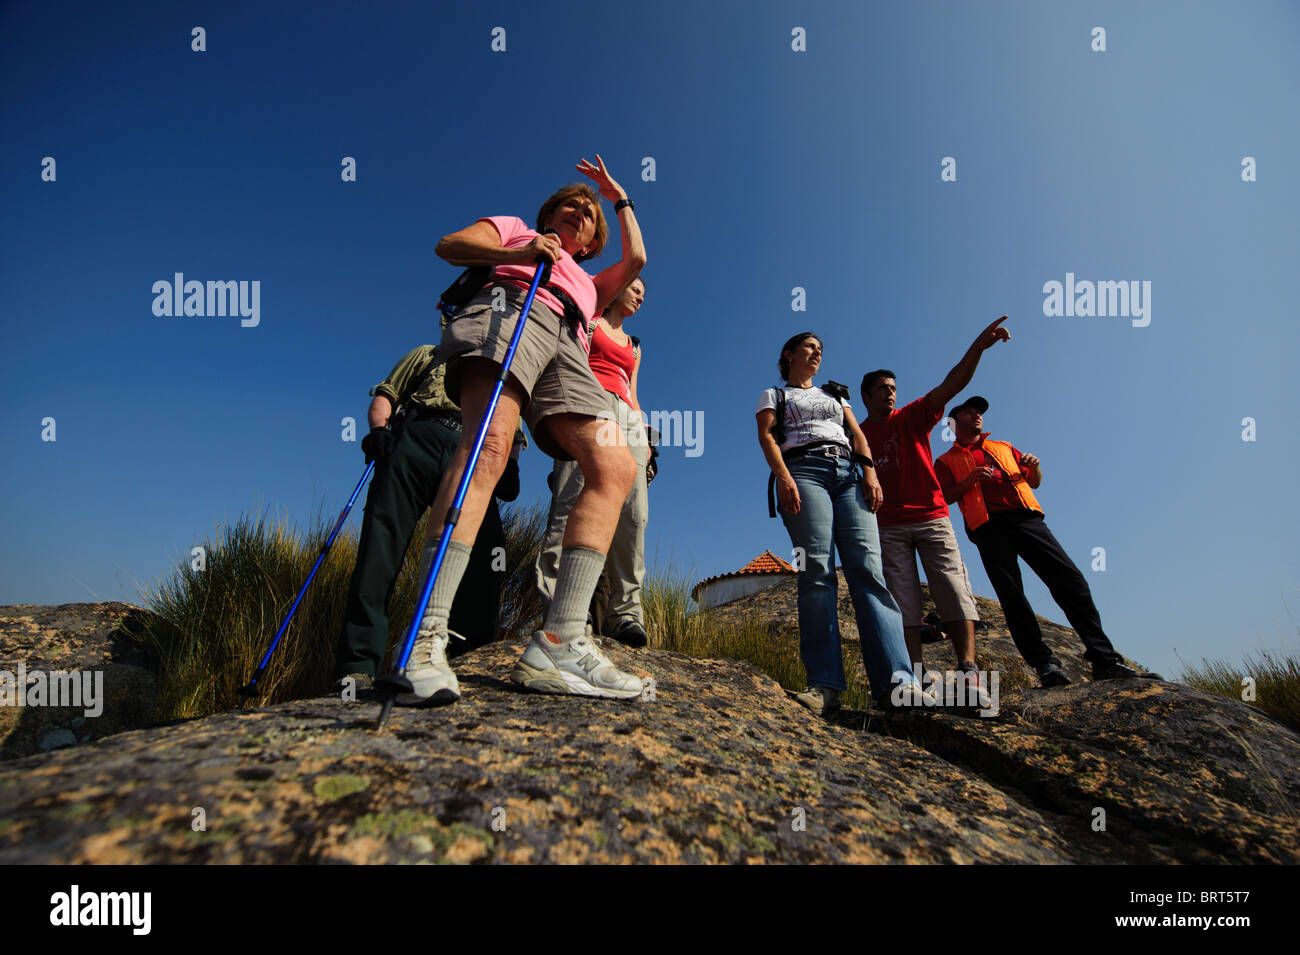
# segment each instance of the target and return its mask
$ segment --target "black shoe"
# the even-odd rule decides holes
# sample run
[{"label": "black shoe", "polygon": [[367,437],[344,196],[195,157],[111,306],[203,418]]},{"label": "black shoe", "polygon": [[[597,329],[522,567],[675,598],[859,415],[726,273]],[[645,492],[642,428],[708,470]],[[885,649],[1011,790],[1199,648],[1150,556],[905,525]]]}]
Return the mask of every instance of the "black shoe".
[{"label": "black shoe", "polygon": [[1072,681],[1057,661],[1053,659],[1035,668],[1042,688],[1050,688],[1060,686],[1070,685]]},{"label": "black shoe", "polygon": [[647,645],[648,637],[642,626],[634,621],[628,621],[613,635],[614,639],[623,644],[632,647],[643,647]]},{"label": "black shoe", "polygon": [[374,678],[369,674],[359,671],[339,676],[334,683],[333,695],[341,695],[349,691],[357,701],[372,695]]},{"label": "black shoe", "polygon": [[1094,663],[1092,669],[1092,677],[1093,681],[1102,680],[1135,678],[1163,680],[1160,675],[1152,672],[1143,672],[1130,667],[1121,660]]}]

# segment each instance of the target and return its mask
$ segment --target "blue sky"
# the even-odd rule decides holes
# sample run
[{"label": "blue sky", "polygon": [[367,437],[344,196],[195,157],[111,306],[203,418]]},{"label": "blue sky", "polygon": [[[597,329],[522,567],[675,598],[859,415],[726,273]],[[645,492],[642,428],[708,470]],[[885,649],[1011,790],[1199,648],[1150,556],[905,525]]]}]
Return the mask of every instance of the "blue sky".
[{"label": "blue sky", "polygon": [[[1203,655],[1225,657],[1296,642],[1300,581],[1293,489],[1300,460],[1289,408],[1299,339],[1295,304],[1300,8],[1288,3],[739,3],[629,7],[600,4],[222,4],[14,4],[0,8],[3,338],[0,362],[0,436],[9,452],[0,480],[0,604],[139,598],[136,583],[156,582],[218,524],[267,505],[300,523],[337,511],[364,468],[359,446],[340,440],[344,416],[364,424],[368,390],[409,347],[436,340],[436,296],[458,272],[432,255],[437,239],[487,214],[533,218],[542,200],[598,151],[635,200],[648,251],[646,307],[628,324],[645,345],[639,390],[645,408],[703,414],[703,454],[667,448],[651,495],[650,562],[701,577],[737,568],[764,549],[790,550],[781,523],[768,519],[753,414],[759,390],[773,383],[778,345],[795,331],[813,327],[825,338],[824,374],[854,386],[869,367],[894,368],[903,401],[936,386],[983,325],[1004,313],[1013,338],[987,354],[970,389],[990,399],[987,428],[1043,459],[1047,522],[1089,578],[1105,627],[1122,652],[1168,672]],[[188,279],[260,281],[260,320],[154,316],[152,284],[179,271]],[[1075,279],[1151,282],[1150,325],[1121,317],[1046,317],[1043,284]],[[524,458],[522,500],[542,499],[550,461],[531,449]],[[993,593],[960,524],[958,532],[976,592]],[[1064,618],[1029,573],[1028,595],[1041,615]],[[357,182],[340,181],[345,156],[357,159]],[[191,50],[192,27],[206,28],[206,52]],[[956,159],[956,182],[940,180],[943,157]],[[807,312],[791,311],[793,287],[805,288]],[[1106,571],[1091,571],[1093,547],[1106,548]],[[1257,182],[1241,181],[1245,156],[1256,159]],[[55,158],[56,181],[42,181],[43,158]],[[43,418],[55,418],[56,441],[42,441]],[[505,52],[490,49],[496,26],[505,28]],[[1092,51],[1096,26],[1106,29],[1106,51]],[[806,31],[806,51],[791,49],[796,26]]]}]

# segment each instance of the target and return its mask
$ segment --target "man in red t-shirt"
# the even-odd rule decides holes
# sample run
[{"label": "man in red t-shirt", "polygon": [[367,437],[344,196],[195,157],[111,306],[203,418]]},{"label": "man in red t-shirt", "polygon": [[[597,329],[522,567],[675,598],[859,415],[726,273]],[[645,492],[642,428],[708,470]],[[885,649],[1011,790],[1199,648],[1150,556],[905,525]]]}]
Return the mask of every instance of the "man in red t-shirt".
[{"label": "man in red t-shirt", "polygon": [[984,351],[1011,336],[1002,325],[1005,315],[985,328],[938,387],[896,411],[896,375],[885,368],[865,374],[860,389],[868,414],[860,423],[874,456],[875,470],[884,492],[884,501],[877,513],[885,579],[902,612],[907,645],[914,667],[922,663],[920,582],[915,558],[919,555],[944,628],[952,642],[958,668],[971,674],[969,679],[977,683],[974,628],[978,615],[967,575],[934,466],[930,446],[930,432],[943,417],[943,409],[972,378]]}]

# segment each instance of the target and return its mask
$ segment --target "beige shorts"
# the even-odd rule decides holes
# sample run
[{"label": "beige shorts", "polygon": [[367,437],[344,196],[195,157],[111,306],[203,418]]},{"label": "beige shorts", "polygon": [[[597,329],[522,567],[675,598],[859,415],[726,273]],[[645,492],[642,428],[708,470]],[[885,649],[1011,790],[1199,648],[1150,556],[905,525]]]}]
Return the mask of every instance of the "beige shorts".
[{"label": "beige shorts", "polygon": [[978,620],[978,612],[952,525],[948,517],[907,525],[879,526],[885,581],[901,610],[904,627],[920,627],[922,621],[920,583],[916,558],[919,554],[941,621]]},{"label": "beige shorts", "polygon": [[[588,356],[570,323],[535,298],[510,367],[510,377],[527,393],[523,416],[539,448],[552,457],[563,461],[572,459],[549,435],[544,419],[563,412],[600,418],[608,406],[608,396],[589,368]],[[481,356],[502,365],[528,290],[513,285],[493,283],[482,290],[445,327],[437,352],[439,360],[447,362],[445,389],[450,399],[459,405],[462,359]],[[505,308],[500,312],[493,309],[494,289],[503,289]]]}]

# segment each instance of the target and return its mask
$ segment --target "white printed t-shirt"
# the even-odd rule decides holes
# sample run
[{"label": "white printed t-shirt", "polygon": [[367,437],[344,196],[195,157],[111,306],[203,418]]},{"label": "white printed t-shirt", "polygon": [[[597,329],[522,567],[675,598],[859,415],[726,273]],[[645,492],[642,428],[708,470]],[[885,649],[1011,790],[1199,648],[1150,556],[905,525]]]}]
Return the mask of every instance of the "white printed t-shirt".
[{"label": "white printed t-shirt", "polygon": [[843,408],[850,407],[847,401],[837,401],[821,389],[815,386],[805,389],[787,386],[778,386],[762,391],[756,411],[775,409],[777,401],[777,387],[782,387],[786,395],[785,418],[785,440],[781,445],[781,451],[811,443],[826,442],[838,443],[851,450],[851,446],[845,430]]}]

